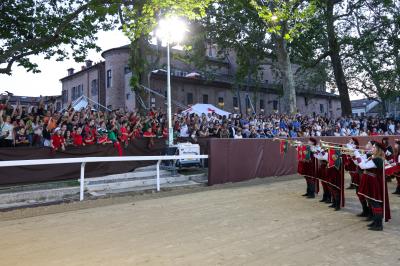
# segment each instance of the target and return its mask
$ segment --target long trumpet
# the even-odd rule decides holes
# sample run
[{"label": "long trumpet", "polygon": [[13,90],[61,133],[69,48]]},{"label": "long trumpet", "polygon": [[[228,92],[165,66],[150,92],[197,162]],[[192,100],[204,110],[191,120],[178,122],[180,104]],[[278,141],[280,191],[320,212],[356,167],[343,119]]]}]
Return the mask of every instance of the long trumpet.
[{"label": "long trumpet", "polygon": [[339,146],[344,146],[347,144],[340,143],[330,142],[322,140],[320,140],[320,143],[323,144],[331,144]]},{"label": "long trumpet", "polygon": [[[330,145],[325,144],[324,146],[324,144],[320,146],[322,147],[320,148],[324,148],[339,149],[342,154],[350,155],[354,155],[354,149],[351,149],[347,147],[342,147]],[[369,152],[369,150],[363,149],[356,149],[359,151],[363,153],[365,153]]]}]

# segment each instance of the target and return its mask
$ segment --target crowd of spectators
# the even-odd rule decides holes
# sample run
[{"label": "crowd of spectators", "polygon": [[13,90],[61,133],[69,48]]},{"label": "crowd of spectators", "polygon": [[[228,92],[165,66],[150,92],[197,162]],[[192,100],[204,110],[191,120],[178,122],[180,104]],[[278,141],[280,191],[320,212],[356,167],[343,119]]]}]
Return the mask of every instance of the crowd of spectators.
[{"label": "crowd of spectators", "polygon": [[[78,111],[71,107],[63,111],[55,111],[51,104],[46,107],[42,101],[36,106],[22,106],[18,104],[12,106],[5,101],[0,106],[0,147],[27,146],[50,147],[55,150],[63,150],[69,146],[102,145],[111,144],[125,146],[136,139],[145,138],[168,138],[167,118],[165,113],[159,110],[149,110],[144,114],[122,110],[106,111],[97,111],[90,106]],[[289,138],[315,136],[351,136],[400,135],[400,122],[391,119],[381,118],[358,118],[344,117],[336,119],[331,119],[321,116],[274,114],[264,114],[242,115],[232,114],[227,117],[212,113],[198,115],[180,113],[173,116],[174,137],[189,138],[195,141],[199,138],[209,137],[226,138]]]}]

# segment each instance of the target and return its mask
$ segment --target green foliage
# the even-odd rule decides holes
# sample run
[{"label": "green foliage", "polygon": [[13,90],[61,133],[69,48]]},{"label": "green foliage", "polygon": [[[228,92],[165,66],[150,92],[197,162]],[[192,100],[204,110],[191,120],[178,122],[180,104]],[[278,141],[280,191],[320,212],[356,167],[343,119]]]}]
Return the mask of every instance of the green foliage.
[{"label": "green foliage", "polygon": [[122,9],[122,14],[124,22],[123,26],[123,30],[132,42],[131,46],[132,52],[130,65],[133,73],[131,84],[135,90],[139,89],[146,72],[149,72],[156,63],[157,62],[149,62],[148,57],[154,52],[149,47],[152,32],[156,29],[158,20],[164,17],[173,16],[177,16],[185,18],[188,20],[194,20],[199,19],[205,15],[205,8],[213,1],[209,0],[198,1],[194,0],[144,0],[142,1],[135,1],[130,5],[125,5]]},{"label": "green foliage", "polygon": [[311,1],[295,0],[277,0],[267,1],[267,3],[264,1],[251,0],[250,3],[257,10],[258,14],[266,23],[269,33],[278,35],[290,42],[297,38],[302,31],[309,26],[309,19],[312,18],[316,10],[316,1],[312,0]]},{"label": "green foliage", "polygon": [[73,52],[72,57],[79,62],[84,60],[89,49],[99,49],[96,44],[96,39],[95,34],[101,30],[108,30],[114,27],[117,21],[115,16],[121,1],[91,0],[84,1],[80,0],[59,1],[55,0],[3,0],[0,4],[0,40],[2,44],[0,48],[0,73],[7,74],[11,74],[13,64],[16,63],[27,69],[27,71],[39,72],[38,66],[30,60],[29,56],[34,55],[43,54],[46,60],[54,56],[60,61],[68,57],[67,47],[72,48]]}]

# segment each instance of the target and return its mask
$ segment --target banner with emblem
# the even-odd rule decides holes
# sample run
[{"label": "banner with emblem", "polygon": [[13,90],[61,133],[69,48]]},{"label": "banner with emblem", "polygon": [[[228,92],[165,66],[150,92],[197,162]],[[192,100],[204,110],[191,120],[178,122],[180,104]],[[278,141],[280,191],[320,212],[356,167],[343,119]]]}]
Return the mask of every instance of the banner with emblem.
[{"label": "banner with emblem", "polygon": [[335,167],[338,169],[340,169],[341,165],[341,152],[339,148],[331,148],[329,149],[328,150],[328,167]]},{"label": "banner with emblem", "polygon": [[304,145],[299,145],[297,148],[297,157],[298,161],[304,161],[306,156],[306,146]]},{"label": "banner with emblem", "polygon": [[287,153],[288,148],[289,144],[287,140],[280,140],[280,154],[282,155],[286,153]]}]

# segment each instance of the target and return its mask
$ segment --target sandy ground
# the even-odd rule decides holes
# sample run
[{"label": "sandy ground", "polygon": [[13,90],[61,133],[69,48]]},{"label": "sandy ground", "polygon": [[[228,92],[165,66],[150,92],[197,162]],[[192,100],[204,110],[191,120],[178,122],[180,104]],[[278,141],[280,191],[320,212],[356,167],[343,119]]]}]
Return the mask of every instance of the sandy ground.
[{"label": "sandy ground", "polygon": [[[145,195],[138,197],[127,197],[22,210],[0,214],[0,265],[183,265],[400,265],[400,197],[391,195],[393,218],[392,222],[385,224],[384,232],[373,232],[366,229],[366,222],[354,215],[360,210],[352,190],[346,190],[348,205],[342,211],[336,212],[314,199],[306,199],[300,196],[305,190],[304,180],[291,177],[277,183],[272,178],[187,191],[162,192],[156,195]],[[389,187],[392,192],[394,187],[393,182]]]}]

